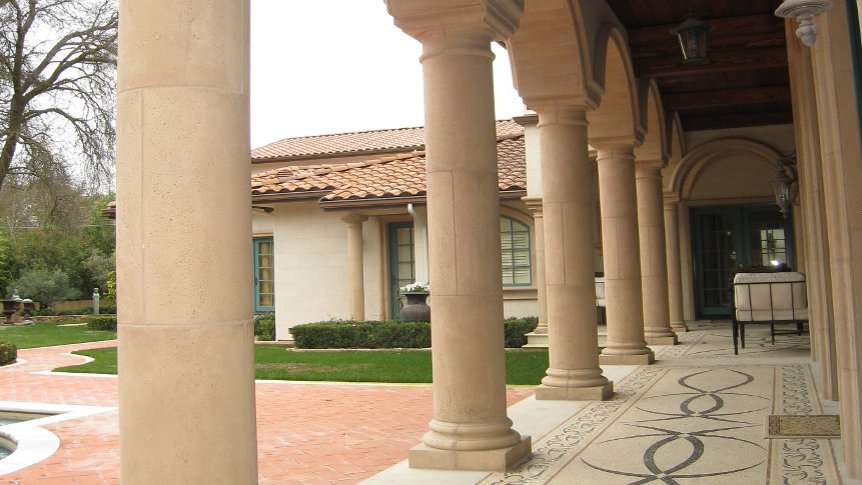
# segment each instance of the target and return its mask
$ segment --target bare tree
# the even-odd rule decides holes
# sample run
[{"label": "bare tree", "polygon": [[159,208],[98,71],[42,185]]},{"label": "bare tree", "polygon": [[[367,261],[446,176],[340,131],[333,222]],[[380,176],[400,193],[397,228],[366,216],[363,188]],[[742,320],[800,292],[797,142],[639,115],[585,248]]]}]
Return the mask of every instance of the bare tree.
[{"label": "bare tree", "polygon": [[83,163],[90,181],[97,186],[110,179],[113,167],[115,84],[118,18],[115,0],[0,0],[0,193],[8,175],[42,178],[62,167],[65,172],[72,161]]}]

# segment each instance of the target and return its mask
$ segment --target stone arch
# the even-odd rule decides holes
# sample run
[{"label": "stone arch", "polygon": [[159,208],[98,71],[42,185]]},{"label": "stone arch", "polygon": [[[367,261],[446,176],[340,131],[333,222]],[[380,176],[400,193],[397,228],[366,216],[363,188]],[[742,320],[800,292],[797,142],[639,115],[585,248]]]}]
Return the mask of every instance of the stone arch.
[{"label": "stone arch", "polygon": [[655,161],[661,160],[663,164],[667,164],[670,148],[670,130],[666,118],[657,82],[653,80],[642,80],[639,84],[639,105],[645,131],[643,144],[635,149],[636,160]]},{"label": "stone arch", "polygon": [[682,158],[669,178],[669,192],[683,200],[688,200],[691,196],[692,190],[702,174],[710,165],[717,161],[731,159],[735,157],[744,157],[767,164],[772,171],[780,169],[779,161],[780,154],[772,148],[762,143],[744,138],[722,138],[705,143],[693,149]]},{"label": "stone arch", "polygon": [[527,106],[536,111],[542,104],[551,103],[590,106],[596,106],[602,91],[593,79],[593,69],[581,3],[570,0],[532,0],[525,3],[525,10],[519,22],[519,28],[506,42],[515,86]]},{"label": "stone arch", "polygon": [[668,154],[669,160],[667,166],[662,170],[663,180],[663,189],[666,194],[672,191],[670,187],[672,177],[671,174],[674,173],[682,160],[686,155],[686,144],[684,132],[679,114],[676,111],[666,116],[668,143]]},{"label": "stone arch", "polygon": [[636,145],[642,141],[644,130],[637,86],[625,32],[617,25],[606,23],[599,29],[593,53],[593,71],[596,76],[596,81],[603,91],[601,102],[597,109],[588,114],[591,142],[617,139],[634,140]]}]

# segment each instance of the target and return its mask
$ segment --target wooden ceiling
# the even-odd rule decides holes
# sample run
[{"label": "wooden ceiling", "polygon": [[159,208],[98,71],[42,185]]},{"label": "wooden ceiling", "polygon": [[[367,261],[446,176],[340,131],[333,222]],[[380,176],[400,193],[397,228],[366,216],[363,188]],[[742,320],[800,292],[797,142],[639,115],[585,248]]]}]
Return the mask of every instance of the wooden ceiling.
[{"label": "wooden ceiling", "polygon": [[[639,78],[655,78],[658,82],[666,111],[679,111],[684,130],[689,131],[790,123],[792,118],[784,22],[773,13],[782,0],[607,0],[628,31],[635,71]],[[708,65],[683,66],[681,52],[676,38],[668,32],[683,21],[689,13],[711,25],[707,47]]]}]

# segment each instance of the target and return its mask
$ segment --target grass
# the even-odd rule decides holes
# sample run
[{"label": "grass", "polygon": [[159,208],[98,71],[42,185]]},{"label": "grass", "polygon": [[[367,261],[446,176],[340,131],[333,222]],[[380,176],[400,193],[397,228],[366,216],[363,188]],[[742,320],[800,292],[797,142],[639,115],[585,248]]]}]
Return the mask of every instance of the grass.
[{"label": "grass", "polygon": [[26,326],[0,326],[0,340],[13,343],[20,349],[34,348],[97,341],[116,339],[116,331],[97,331],[87,329],[86,325],[80,326],[61,326],[64,322],[52,322]]},{"label": "grass", "polygon": [[[256,379],[311,381],[356,382],[431,383],[431,356],[429,351],[404,352],[390,351],[361,352],[355,351],[331,352],[291,352],[285,350],[285,346],[271,345],[255,345]],[[506,351],[507,383],[515,385],[538,385],[548,366],[548,352],[543,350]],[[94,362],[82,365],[61,368],[56,371],[113,374],[117,373],[117,348],[105,348],[80,351],[74,353],[95,358]]]}]

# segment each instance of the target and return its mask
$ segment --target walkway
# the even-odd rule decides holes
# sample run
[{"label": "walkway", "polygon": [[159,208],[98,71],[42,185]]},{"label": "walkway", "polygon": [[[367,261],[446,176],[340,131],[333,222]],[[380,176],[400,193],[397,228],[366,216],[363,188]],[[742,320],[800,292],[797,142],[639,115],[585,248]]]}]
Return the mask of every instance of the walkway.
[{"label": "walkway", "polygon": [[[431,386],[315,384],[258,381],[256,388],[258,433],[259,484],[293,484],[356,483],[406,458],[408,449],[420,441],[432,414]],[[61,437],[61,447],[53,456],[31,467],[0,477],[1,484],[118,484],[118,419],[115,411],[49,425],[43,427]],[[0,400],[117,407],[117,378],[67,374],[33,374],[59,367],[82,363],[84,358],[68,354],[75,350],[115,346],[115,341],[20,350],[18,358],[26,360],[26,364],[0,368]],[[533,393],[529,388],[515,388],[508,391],[509,403],[513,404]]]},{"label": "walkway", "polygon": [[[534,457],[509,473],[409,471],[404,462],[409,448],[419,442],[431,417],[431,390],[429,386],[316,384],[257,382],[259,483],[354,483],[367,479],[369,483],[600,483],[604,485],[620,483],[841,483],[833,452],[836,443],[825,440],[763,440],[763,422],[767,414],[821,414],[808,362],[807,337],[781,336],[773,348],[761,333],[749,332],[749,347],[739,356],[732,356],[728,325],[704,323],[681,337],[682,345],[655,348],[659,363],[650,367],[616,366],[605,371],[615,382],[616,398],[605,402],[535,402],[528,388],[509,389],[510,413],[518,430],[533,437]],[[0,477],[0,483],[118,484],[118,450],[117,411],[113,411],[45,426],[61,438],[61,447],[53,456],[28,468]],[[81,362],[81,358],[66,354],[73,350],[115,345],[115,341],[19,351],[26,364],[0,370],[0,400],[108,406],[117,407],[116,378],[32,373]]]}]

